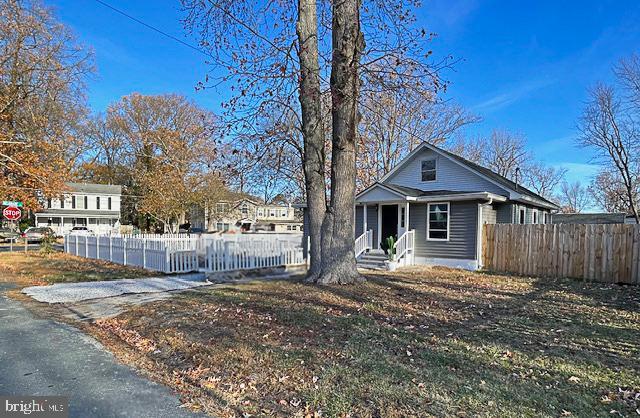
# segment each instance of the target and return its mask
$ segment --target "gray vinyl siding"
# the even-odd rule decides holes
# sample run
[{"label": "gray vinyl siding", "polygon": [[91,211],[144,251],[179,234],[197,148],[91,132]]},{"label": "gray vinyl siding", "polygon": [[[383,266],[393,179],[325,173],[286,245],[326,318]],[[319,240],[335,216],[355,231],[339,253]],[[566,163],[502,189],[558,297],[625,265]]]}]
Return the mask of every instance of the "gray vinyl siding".
[{"label": "gray vinyl siding", "polygon": [[377,249],[378,241],[378,205],[369,205],[367,208],[367,228],[373,231],[373,247]]},{"label": "gray vinyl siding", "polygon": [[482,223],[485,224],[496,224],[497,222],[497,211],[494,207],[493,205],[486,205],[482,207]]},{"label": "gray vinyl siding", "polygon": [[410,216],[409,222],[410,228],[415,230],[415,240],[416,250],[415,254],[417,257],[436,258],[465,259],[469,260],[476,259],[476,239],[478,202],[450,202],[449,241],[427,241],[427,204],[411,203],[409,212]]},{"label": "gray vinyl siding", "polygon": [[[468,169],[456,163],[451,160],[432,151],[425,149],[420,152],[416,155],[393,175],[384,182],[414,188],[426,191],[435,190],[476,191],[485,191],[507,196],[510,194],[501,187],[487,180]],[[423,182],[421,176],[421,161],[427,159],[436,158],[436,181]]]},{"label": "gray vinyl siding", "polygon": [[496,223],[513,223],[513,205],[509,203],[505,203],[503,204],[494,205],[496,209]]},{"label": "gray vinyl siding", "polygon": [[356,238],[363,234],[363,229],[363,206],[356,206],[355,215],[355,236]]}]

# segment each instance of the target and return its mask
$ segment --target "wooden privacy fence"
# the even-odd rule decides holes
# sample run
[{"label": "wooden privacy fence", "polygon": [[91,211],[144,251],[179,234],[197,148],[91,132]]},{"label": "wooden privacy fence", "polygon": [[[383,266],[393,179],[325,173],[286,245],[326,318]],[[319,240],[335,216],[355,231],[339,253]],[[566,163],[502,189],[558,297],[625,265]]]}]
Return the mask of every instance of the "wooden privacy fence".
[{"label": "wooden privacy fence", "polygon": [[602,225],[554,224],[550,225],[529,225],[497,224],[495,225],[484,225],[482,262],[485,269],[493,271],[543,277],[568,277],[612,283],[640,284],[640,226],[624,224]]}]

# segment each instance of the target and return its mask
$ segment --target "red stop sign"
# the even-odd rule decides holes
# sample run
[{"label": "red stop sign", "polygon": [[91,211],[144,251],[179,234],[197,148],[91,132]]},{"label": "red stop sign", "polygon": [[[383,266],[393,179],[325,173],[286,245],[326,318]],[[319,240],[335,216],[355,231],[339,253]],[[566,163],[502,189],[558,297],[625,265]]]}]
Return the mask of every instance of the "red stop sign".
[{"label": "red stop sign", "polygon": [[19,220],[21,217],[21,211],[19,208],[15,207],[6,207],[3,211],[3,216],[7,219],[12,221]]}]

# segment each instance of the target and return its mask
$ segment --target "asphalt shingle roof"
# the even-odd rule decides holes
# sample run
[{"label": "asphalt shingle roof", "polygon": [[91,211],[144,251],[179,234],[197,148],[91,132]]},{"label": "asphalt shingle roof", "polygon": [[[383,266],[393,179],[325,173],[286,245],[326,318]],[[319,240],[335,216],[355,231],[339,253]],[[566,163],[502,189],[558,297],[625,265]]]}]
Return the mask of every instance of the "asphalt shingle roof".
[{"label": "asphalt shingle roof", "polygon": [[472,162],[456,154],[450,152],[438,147],[432,146],[453,159],[469,166],[476,171],[496,182],[501,185],[524,195],[536,200],[538,200],[548,204],[555,205],[555,203],[548,200],[536,193],[530,190],[525,187],[510,180],[505,177],[498,174],[487,168]]},{"label": "asphalt shingle roof", "polygon": [[67,183],[67,185],[73,192],[82,193],[92,193],[117,194],[121,194],[122,190],[122,186],[118,185],[95,184],[89,183]]}]

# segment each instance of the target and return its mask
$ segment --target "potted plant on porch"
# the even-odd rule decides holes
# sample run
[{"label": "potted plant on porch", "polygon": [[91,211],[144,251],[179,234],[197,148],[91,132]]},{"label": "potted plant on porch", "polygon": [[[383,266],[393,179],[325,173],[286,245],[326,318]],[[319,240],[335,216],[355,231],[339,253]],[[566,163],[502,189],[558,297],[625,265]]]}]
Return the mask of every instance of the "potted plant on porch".
[{"label": "potted plant on porch", "polygon": [[395,239],[393,236],[389,236],[386,240],[386,243],[388,260],[385,261],[388,271],[394,271],[398,268],[398,263],[395,258]]}]

